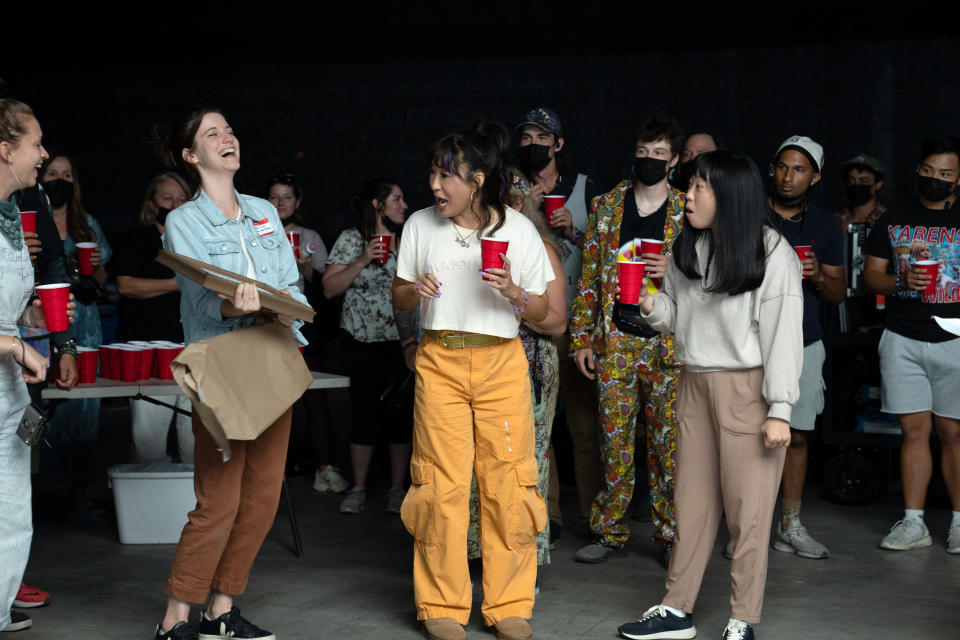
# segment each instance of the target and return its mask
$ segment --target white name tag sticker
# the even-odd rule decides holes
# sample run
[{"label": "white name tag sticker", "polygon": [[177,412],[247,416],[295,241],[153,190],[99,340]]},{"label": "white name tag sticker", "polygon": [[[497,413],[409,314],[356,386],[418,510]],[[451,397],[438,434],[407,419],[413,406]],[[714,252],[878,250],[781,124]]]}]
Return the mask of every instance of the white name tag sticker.
[{"label": "white name tag sticker", "polygon": [[274,230],[268,218],[263,219],[258,221],[253,221],[254,228],[256,231],[259,237],[262,237],[270,235],[274,233]]}]

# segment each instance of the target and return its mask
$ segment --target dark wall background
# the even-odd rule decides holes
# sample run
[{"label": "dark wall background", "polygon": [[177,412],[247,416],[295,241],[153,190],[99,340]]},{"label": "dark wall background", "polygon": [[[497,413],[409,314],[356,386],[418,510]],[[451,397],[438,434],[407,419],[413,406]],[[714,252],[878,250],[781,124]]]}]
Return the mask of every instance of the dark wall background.
[{"label": "dark wall background", "polygon": [[[347,196],[362,178],[386,174],[398,178],[412,210],[432,203],[426,183],[426,149],[434,139],[481,116],[514,125],[527,109],[541,104],[556,109],[564,124],[571,165],[596,177],[599,187],[610,188],[632,161],[630,131],[637,116],[648,111],[671,112],[691,131],[711,131],[726,147],[748,153],[764,167],[781,140],[792,134],[806,134],[825,145],[826,157],[821,203],[831,210],[843,203],[839,162],[861,151],[877,156],[888,170],[883,199],[894,203],[910,198],[920,138],[937,133],[960,133],[960,73],[958,40],[946,36],[920,37],[910,30],[849,30],[846,14],[834,14],[833,29],[800,37],[747,24],[725,36],[737,16],[727,16],[718,29],[710,29],[710,16],[695,29],[682,29],[683,21],[656,23],[674,27],[647,39],[645,29],[595,18],[581,29],[526,38],[519,24],[514,47],[448,46],[432,29],[437,20],[412,28],[414,18],[404,14],[406,31],[388,40],[385,28],[356,40],[357,29],[337,33],[335,22],[319,32],[300,31],[299,47],[284,62],[275,48],[251,49],[243,34],[223,34],[235,54],[159,56],[155,47],[95,49],[77,64],[47,72],[18,65],[0,69],[10,94],[31,103],[38,115],[49,149],[65,149],[75,154],[85,203],[113,240],[135,223],[145,183],[163,167],[147,140],[151,125],[199,102],[223,106],[241,143],[243,168],[236,179],[241,192],[263,195],[264,179],[277,170],[295,170],[305,186],[308,224],[322,230],[329,244],[350,221]],[[610,24],[609,33],[595,31]]]}]

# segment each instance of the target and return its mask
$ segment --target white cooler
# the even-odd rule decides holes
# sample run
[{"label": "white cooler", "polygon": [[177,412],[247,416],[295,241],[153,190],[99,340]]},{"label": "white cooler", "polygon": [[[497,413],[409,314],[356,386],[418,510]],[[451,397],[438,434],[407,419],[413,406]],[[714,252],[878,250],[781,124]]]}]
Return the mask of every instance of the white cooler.
[{"label": "white cooler", "polygon": [[108,469],[109,483],[113,490],[118,524],[119,541],[123,544],[173,544],[178,542],[189,512],[195,508],[196,502],[193,486],[193,464],[149,463],[116,465]]}]

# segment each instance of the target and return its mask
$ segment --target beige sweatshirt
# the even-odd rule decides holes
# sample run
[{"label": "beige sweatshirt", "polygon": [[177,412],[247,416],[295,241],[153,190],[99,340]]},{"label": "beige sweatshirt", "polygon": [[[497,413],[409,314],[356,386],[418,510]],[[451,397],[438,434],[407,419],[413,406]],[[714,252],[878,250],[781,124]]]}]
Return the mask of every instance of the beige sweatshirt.
[{"label": "beige sweatshirt", "polygon": [[[675,335],[679,360],[688,370],[698,372],[747,369],[762,366],[764,370],[762,393],[769,405],[768,417],[780,418],[788,422],[799,395],[799,380],[803,363],[801,265],[791,245],[774,230],[765,230],[767,256],[765,276],[759,288],[735,296],[705,291],[703,279],[689,280],[671,261],[660,293],[654,295],[654,310],[645,318],[654,329]],[[697,243],[698,271],[704,274],[707,248],[705,237]]]}]

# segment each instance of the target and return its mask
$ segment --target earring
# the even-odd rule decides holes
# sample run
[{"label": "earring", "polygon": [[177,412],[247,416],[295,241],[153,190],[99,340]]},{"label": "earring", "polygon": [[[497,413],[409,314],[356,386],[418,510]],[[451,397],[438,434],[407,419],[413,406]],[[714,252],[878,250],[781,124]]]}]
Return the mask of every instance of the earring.
[{"label": "earring", "polygon": [[476,191],[475,190],[471,192],[470,200],[471,204],[473,203],[476,195]]}]

